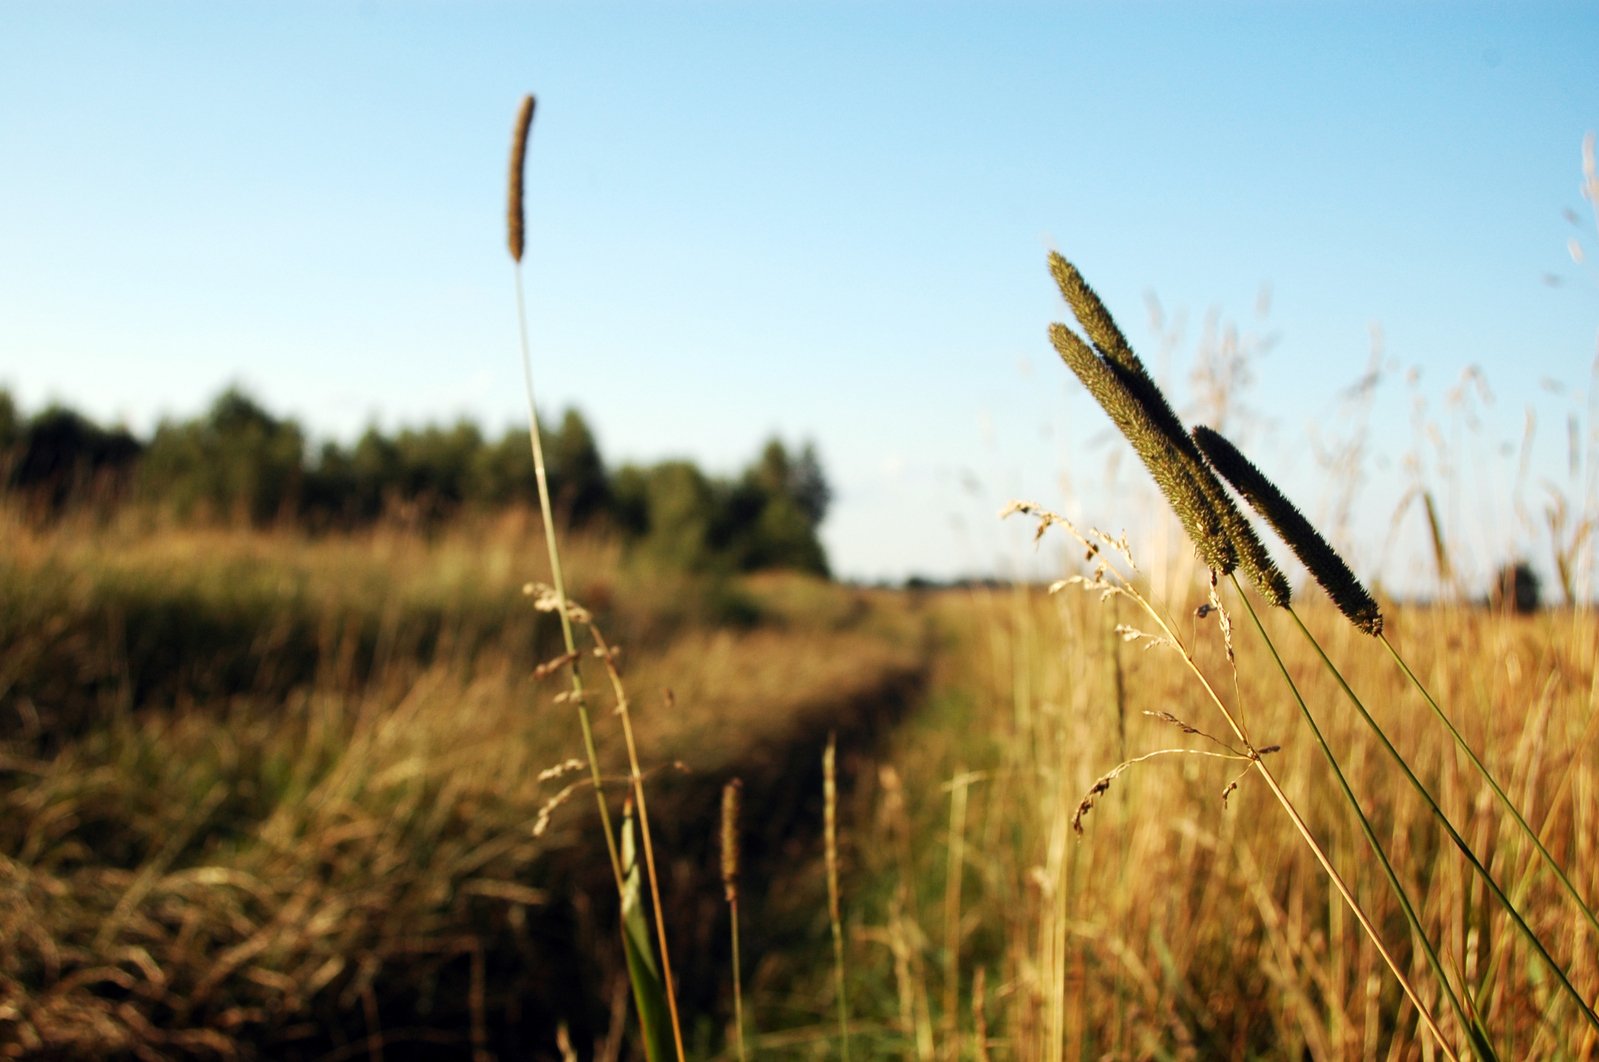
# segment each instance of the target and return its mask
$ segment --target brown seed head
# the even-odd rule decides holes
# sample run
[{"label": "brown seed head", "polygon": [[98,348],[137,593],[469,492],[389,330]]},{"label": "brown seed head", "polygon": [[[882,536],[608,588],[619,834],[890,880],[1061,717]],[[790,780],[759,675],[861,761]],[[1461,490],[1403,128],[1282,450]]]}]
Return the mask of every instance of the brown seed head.
[{"label": "brown seed head", "polygon": [[513,261],[520,263],[524,248],[524,219],[523,196],[524,168],[528,137],[535,106],[535,97],[530,94],[523,98],[514,128],[509,177],[508,206],[508,245]]},{"label": "brown seed head", "polygon": [[741,800],[741,781],[736,778],[724,785],[722,797],[721,834],[721,868],[725,894],[728,903],[736,902],[740,855],[738,825]]}]

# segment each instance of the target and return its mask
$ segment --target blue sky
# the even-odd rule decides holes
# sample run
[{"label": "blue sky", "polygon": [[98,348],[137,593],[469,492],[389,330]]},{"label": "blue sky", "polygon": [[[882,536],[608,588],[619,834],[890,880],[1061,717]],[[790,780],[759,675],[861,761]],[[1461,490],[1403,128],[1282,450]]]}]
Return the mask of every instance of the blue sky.
[{"label": "blue sky", "polygon": [[[0,380],[30,409],[54,398],[146,431],[162,415],[191,415],[234,380],[324,435],[469,415],[495,430],[518,417],[520,381],[502,203],[510,126],[522,92],[540,96],[529,160],[527,290],[541,406],[582,408],[612,463],[687,455],[719,473],[737,470],[769,435],[816,442],[838,496],[824,531],[837,570],[858,578],[1047,568],[995,514],[1010,497],[1027,496],[1114,530],[1149,527],[1147,482],[1047,345],[1045,326],[1066,313],[1043,268],[1050,248],[1077,261],[1186,412],[1207,413],[1190,379],[1211,318],[1257,352],[1226,426],[1311,514],[1344,528],[1363,574],[1414,586],[1426,535],[1414,512],[1392,530],[1399,499],[1418,481],[1436,491],[1467,569],[1481,573],[1519,549],[1547,571],[1543,478],[1579,508],[1590,500],[1598,275],[1567,244],[1599,252],[1582,182],[1582,136],[1599,127],[1599,4],[840,4],[0,3]],[[1317,458],[1359,437],[1365,444],[1346,522],[1335,516],[1349,479]],[[1382,372],[1367,421],[1341,395],[1369,369],[1378,333]],[[1493,398],[1449,399],[1474,364]],[[1536,424],[1527,473],[1518,473],[1529,406]],[[1573,475],[1566,441],[1573,416],[1584,455]]]}]

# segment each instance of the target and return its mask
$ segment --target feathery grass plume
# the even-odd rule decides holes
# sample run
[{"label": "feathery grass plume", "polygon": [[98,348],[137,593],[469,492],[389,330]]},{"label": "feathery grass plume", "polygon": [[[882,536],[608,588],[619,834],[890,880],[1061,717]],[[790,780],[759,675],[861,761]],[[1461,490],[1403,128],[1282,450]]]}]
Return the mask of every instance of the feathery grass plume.
[{"label": "feathery grass plume", "polygon": [[1196,443],[1215,467],[1274,529],[1326,591],[1340,611],[1361,631],[1374,636],[1381,634],[1383,623],[1379,606],[1337,553],[1281,492],[1222,435],[1204,426],[1197,426],[1192,433]]},{"label": "feathery grass plume", "polygon": [[535,107],[535,97],[530,94],[524,97],[516,120],[510,162],[508,201],[508,244],[512,259],[520,264],[524,249],[524,219],[523,200],[524,168],[528,136]]},{"label": "feathery grass plume", "polygon": [[1207,566],[1223,574],[1232,572],[1238,560],[1231,542],[1223,532],[1220,519],[1193,475],[1193,463],[1184,462],[1171,436],[1157,428],[1145,405],[1135,399],[1121,376],[1064,324],[1051,324],[1049,336],[1059,354],[1131,444],[1176,513]]}]

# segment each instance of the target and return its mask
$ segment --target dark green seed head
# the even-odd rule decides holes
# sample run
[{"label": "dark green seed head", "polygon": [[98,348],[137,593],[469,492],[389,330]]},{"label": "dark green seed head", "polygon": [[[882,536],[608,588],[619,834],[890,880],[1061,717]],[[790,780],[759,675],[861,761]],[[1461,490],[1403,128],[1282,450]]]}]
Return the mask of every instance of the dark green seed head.
[{"label": "dark green seed head", "polygon": [[1059,254],[1052,252],[1049,257],[1049,269],[1061,292],[1090,341],[1103,357],[1115,365],[1142,373],[1142,365],[1133,353],[1108,310],[1074,265]]},{"label": "dark green seed head", "polygon": [[1188,434],[1181,421],[1126,340],[1107,308],[1075,267],[1060,254],[1049,255],[1050,272],[1094,349],[1061,324],[1052,326],[1051,338],[1058,351],[1131,443],[1180,518],[1207,565],[1222,575],[1241,565],[1263,597],[1274,605],[1285,606],[1290,598],[1289,585]]},{"label": "dark green seed head", "polygon": [[1275,486],[1225,438],[1209,428],[1199,426],[1194,429],[1193,438],[1211,463],[1270,525],[1299,558],[1345,616],[1359,629],[1374,636],[1381,633],[1383,624],[1379,606],[1337,553]]},{"label": "dark green seed head", "polygon": [[513,141],[510,161],[507,212],[507,230],[508,248],[514,261],[520,263],[524,249],[524,225],[523,188],[525,159],[529,132],[535,106],[533,95],[526,95],[522,100],[513,130]]},{"label": "dark green seed head", "polygon": [[1220,522],[1222,532],[1232,545],[1238,559],[1238,564],[1262,598],[1275,607],[1287,607],[1291,601],[1292,592],[1288,580],[1270,556],[1252,526],[1223,486],[1210,465],[1190,441],[1191,454],[1185,454],[1185,459],[1195,462],[1199,469],[1196,476]]},{"label": "dark green seed head", "polygon": [[1070,329],[1059,323],[1050,326],[1050,339],[1060,355],[1130,443],[1173,508],[1206,565],[1221,574],[1228,574],[1237,566],[1237,555],[1202,482],[1207,477],[1214,479],[1195,454],[1188,454],[1178,440],[1186,441],[1186,436],[1171,437],[1152,420],[1146,406],[1135,398],[1120,375]]},{"label": "dark green seed head", "polygon": [[1073,264],[1057,253],[1049,255],[1050,270],[1061,292],[1093,346],[1110,369],[1116,374],[1131,397],[1142,405],[1156,428],[1167,435],[1178,450],[1192,454],[1196,461],[1202,462],[1181,421],[1142,362],[1133,351],[1106,307]]}]

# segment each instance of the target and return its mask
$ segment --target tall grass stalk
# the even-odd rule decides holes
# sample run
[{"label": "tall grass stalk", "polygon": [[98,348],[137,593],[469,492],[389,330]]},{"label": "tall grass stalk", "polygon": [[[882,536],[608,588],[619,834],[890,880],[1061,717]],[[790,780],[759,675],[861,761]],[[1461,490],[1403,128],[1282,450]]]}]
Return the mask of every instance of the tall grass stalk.
[{"label": "tall grass stalk", "polygon": [[[508,190],[508,245],[514,264],[516,302],[530,440],[541,516],[550,564],[554,595],[571,676],[572,700],[577,709],[601,823],[618,891],[625,907],[630,893],[627,871],[614,835],[604,795],[603,780],[573,630],[573,617],[560,558],[538,418],[526,314],[522,267],[525,238],[524,184],[526,149],[536,102],[530,93],[522,101],[514,130]],[[624,925],[622,935],[646,1044],[653,1060],[660,1037],[647,1013],[643,1000],[654,993],[654,986],[640,985],[640,978],[655,974],[665,995],[676,1057],[682,1062],[685,1052],[669,956],[642,777],[625,694],[612,662],[612,653],[591,627],[612,682],[627,746],[632,794],[638,805],[640,834],[645,852],[661,965],[658,974],[649,960],[647,938],[642,941]]]},{"label": "tall grass stalk", "polygon": [[725,899],[729,908],[734,1009],[734,1034],[737,1058],[742,1062],[746,1059],[739,916],[739,877],[740,849],[738,828],[741,782],[736,778],[724,785],[722,802],[721,835],[722,875]]},{"label": "tall grass stalk", "polygon": [[[1126,635],[1174,648],[1212,706],[1217,710],[1242,748],[1240,752],[1221,742],[1232,754],[1224,758],[1246,761],[1266,785],[1332,885],[1373,944],[1418,1013],[1423,1024],[1446,1057],[1458,1061],[1458,1057],[1428,1007],[1322,845],[1263,758],[1271,750],[1255,748],[1241,719],[1222,699],[1179,634],[1168,621],[1104,555],[1104,546],[1126,553],[1123,545],[1105,535],[1097,543],[1084,535],[1066,517],[1027,503],[1013,503],[1008,512],[1021,512],[1039,519],[1039,533],[1058,523],[1100,559],[1093,578],[1075,577],[1056,585],[1056,589],[1076,584],[1091,592],[1128,598],[1159,631],[1151,636],[1127,627]],[[1080,818],[1116,776],[1129,766],[1159,753],[1153,753],[1123,763],[1097,781],[1077,811]],[[1191,733],[1204,733],[1177,719],[1177,724]],[[1441,988],[1450,992],[1447,980],[1440,980]],[[1219,608],[1213,584],[1211,601]],[[1181,749],[1176,751],[1191,753],[1204,750]]]},{"label": "tall grass stalk", "polygon": [[[1559,863],[1548,850],[1537,832],[1529,823],[1461,733],[1385,634],[1381,641],[1407,680],[1421,695],[1434,715],[1450,734],[1456,746],[1465,756],[1489,787],[1502,807],[1531,841],[1543,862],[1554,874],[1567,894],[1580,911],[1595,934],[1599,934],[1599,921],[1592,907],[1577,889]],[[1596,1022],[1594,1012],[1584,1003],[1585,1014],[1591,1024]]]},{"label": "tall grass stalk", "polygon": [[565,579],[554,523],[536,401],[523,282],[524,218],[523,195],[526,148],[536,101],[531,94],[524,97],[515,127],[509,184],[508,241],[514,265],[515,294],[527,418],[540,512],[551,572],[557,614],[566,652],[573,663],[569,670],[573,701],[577,707],[585,750],[611,865],[619,895],[623,887],[623,867],[604,793],[604,786],[568,605]]},{"label": "tall grass stalk", "polygon": [[[1382,638],[1384,624],[1376,602],[1355,578],[1348,566],[1280,490],[1224,437],[1209,428],[1197,427],[1192,434],[1207,457],[1298,555],[1347,619],[1363,632]],[[1355,708],[1455,843],[1481,877],[1527,941],[1531,944],[1597,1033],[1599,1020],[1539,939],[1445,815],[1350,687],[1292,608],[1284,605]],[[1548,859],[1548,853],[1519,812],[1429,696],[1434,711],[1503,803]],[[1257,616],[1254,621],[1308,720],[1308,710]],[[1422,934],[1430,960],[1437,966],[1430,944]],[[1575,891],[1556,865],[1556,872],[1574,895]],[[1412,672],[1399,661],[1409,677],[1420,688]],[[1400,659],[1390,643],[1383,639],[1391,654]],[[1587,911],[1579,896],[1578,905]]]},{"label": "tall grass stalk", "polygon": [[[1396,898],[1450,1007],[1480,1058],[1498,1058],[1479,1020],[1467,1015],[1412,902],[1322,731],[1253,605],[1234,578],[1234,585],[1260,636],[1289,689],[1301,714],[1356,819]],[[1412,781],[1425,794],[1425,790],[1361,705],[1361,712]],[[1459,842],[1469,856],[1469,846]],[[1451,835],[1458,837],[1450,826]]]},{"label": "tall grass stalk", "polygon": [[[1200,426],[1189,436],[1130,348],[1106,309],[1073,266],[1052,253],[1049,267],[1089,343],[1059,324],[1050,326],[1050,338],[1062,357],[1144,460],[1212,573],[1212,604],[1221,609],[1215,594],[1216,576],[1231,574],[1230,559],[1248,569],[1257,544],[1226,516],[1232,502],[1222,497],[1217,473],[1226,478],[1303,562],[1346,619],[1364,633],[1379,638],[1505,808],[1531,840],[1594,928],[1599,928],[1592,911],[1510,799],[1383,634],[1383,617],[1376,602],[1329,544],[1269,480],[1220,434]],[[1493,1058],[1493,1049],[1474,1006],[1469,1020],[1423,925],[1313,715],[1236,577],[1233,582],[1265,642],[1416,935],[1439,986],[1479,1056]],[[1309,640],[1368,725],[1517,926],[1597,1033],[1599,1019],[1518,911],[1339,674],[1313,637]],[[1264,579],[1251,570],[1256,587],[1268,602],[1293,613],[1286,585],[1270,578],[1275,566],[1266,561]],[[1233,657],[1224,610],[1221,617],[1229,664]],[[1435,546],[1442,553],[1436,520],[1431,520]],[[1258,757],[1235,725],[1234,730],[1259,765]],[[1293,616],[1308,639],[1310,632]]]},{"label": "tall grass stalk", "polygon": [[850,1056],[850,1040],[846,989],[844,939],[840,893],[837,824],[836,735],[831,733],[823,755],[824,818],[824,851],[828,896],[829,916],[833,943],[836,1001],[840,1042],[840,1057],[847,1062]]},{"label": "tall grass stalk", "polygon": [[[1051,325],[1050,338],[1060,355],[1125,436],[1161,488],[1211,572],[1211,602],[1220,612],[1228,663],[1235,666],[1227,617],[1216,594],[1216,579],[1243,565],[1265,600],[1280,607],[1289,608],[1291,597],[1286,583],[1220,485],[1215,469],[1220,469],[1305,562],[1345,616],[1367,634],[1381,635],[1383,618],[1375,602],[1322,537],[1223,438],[1203,428],[1189,436],[1102,303],[1076,269],[1058,254],[1050,255],[1050,271],[1089,340],[1085,342],[1063,324]],[[1484,1058],[1495,1057],[1482,1028],[1467,1017],[1410,900],[1314,718],[1262,626],[1261,633],[1290,686],[1304,718],[1423,948],[1434,976],[1476,1052]],[[1177,646],[1252,761],[1389,965],[1445,1053],[1452,1051],[1434,1021],[1318,844],[1235,719],[1162,618],[1129,586],[1117,589],[1134,597],[1165,631],[1164,639]],[[1118,772],[1111,772],[1094,788],[1097,792]],[[1080,537],[1092,557],[1098,546]],[[1107,564],[1101,560],[1095,582],[1101,580]]]}]

